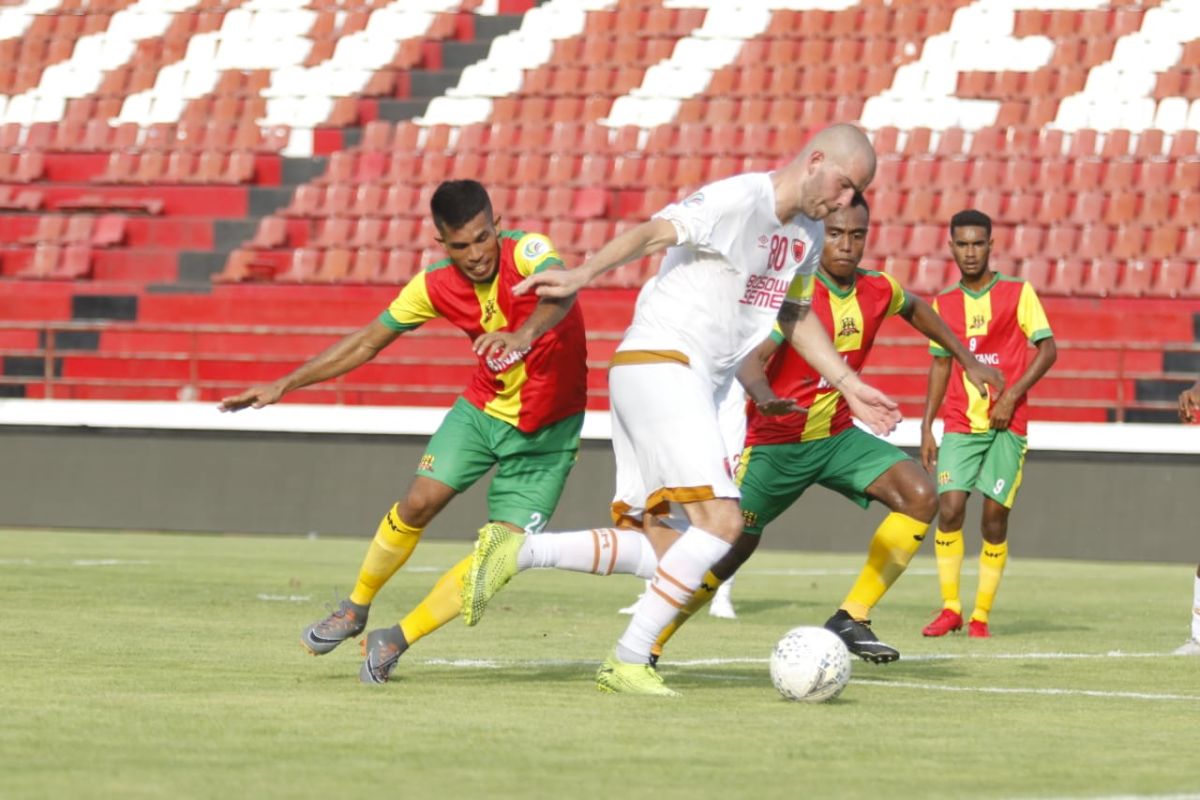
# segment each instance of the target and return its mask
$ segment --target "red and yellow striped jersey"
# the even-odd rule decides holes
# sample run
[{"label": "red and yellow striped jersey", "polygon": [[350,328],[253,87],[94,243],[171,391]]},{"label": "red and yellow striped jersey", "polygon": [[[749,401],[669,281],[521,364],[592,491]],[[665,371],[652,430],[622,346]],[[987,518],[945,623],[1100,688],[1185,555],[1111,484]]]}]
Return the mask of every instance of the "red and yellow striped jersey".
[{"label": "red and yellow striped jersey", "polygon": [[[1007,385],[1013,384],[1024,373],[1030,358],[1028,345],[1053,336],[1047,317],[1032,285],[1020,279],[997,274],[992,281],[980,292],[972,292],[959,283],[941,293],[934,301],[934,307],[959,339],[965,342],[977,360],[997,368],[1003,373]],[[946,395],[944,409],[945,432],[981,433],[989,430],[990,398],[981,394],[966,378],[962,366],[954,361]],[[1016,404],[1009,428],[1013,433],[1024,436],[1027,430],[1026,398],[1022,397]],[[950,353],[932,341],[929,350],[934,356],[950,357]]]},{"label": "red and yellow striped jersey", "polygon": [[[777,325],[771,336],[777,342],[785,345],[775,352],[767,366],[767,374],[775,394],[780,397],[797,399],[798,404],[808,409],[808,413],[765,417],[749,404],[746,445],[793,443],[823,439],[841,432],[853,425],[849,407],[840,391],[834,389],[785,341],[781,330]],[[885,319],[906,309],[912,301],[892,276],[859,268],[853,287],[844,291],[819,271],[813,294],[812,312],[817,314],[838,351],[853,370],[858,371],[867,358],[880,326]]]},{"label": "red and yellow striped jersey", "polygon": [[[498,235],[500,250],[499,266],[492,282],[478,284],[469,280],[447,259],[432,264],[412,280],[381,315],[380,321],[395,331],[409,331],[436,317],[443,317],[464,332],[473,341],[485,332],[518,330],[538,304],[536,294],[515,296],[511,288],[530,274],[563,264],[551,241],[542,234],[500,230]],[[527,352],[513,352],[497,361],[480,357],[479,366],[462,397],[489,415],[528,433],[585,410],[587,379],[585,330],[580,306],[576,303],[558,325],[538,338]]]}]

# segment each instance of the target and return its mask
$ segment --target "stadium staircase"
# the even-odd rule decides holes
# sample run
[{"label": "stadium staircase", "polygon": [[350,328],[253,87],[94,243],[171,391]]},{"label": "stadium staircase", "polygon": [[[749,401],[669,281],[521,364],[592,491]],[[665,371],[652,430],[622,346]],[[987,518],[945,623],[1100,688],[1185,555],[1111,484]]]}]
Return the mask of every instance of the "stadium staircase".
[{"label": "stadium staircase", "polygon": [[[770,168],[796,153],[811,131],[834,121],[856,120],[870,131],[881,161],[870,195],[874,221],[867,260],[926,297],[952,283],[957,273],[945,250],[947,216],[972,205],[997,220],[995,267],[1030,280],[1043,293],[1062,348],[1059,363],[1033,397],[1041,419],[1159,419],[1197,363],[1194,317],[1200,307],[1200,20],[1188,2],[1046,3],[1007,14],[968,0],[865,1],[840,10],[794,7],[828,3],[710,3],[679,9],[654,0],[518,2],[295,3],[284,0],[134,2],[26,0],[0,21],[0,337],[3,396],[212,399],[248,382],[273,378],[346,330],[373,318],[417,269],[440,255],[426,211],[433,186],[447,177],[477,177],[488,186],[504,226],[546,231],[572,264],[615,234],[705,182],[746,170]],[[319,402],[441,404],[456,394],[473,364],[456,333],[434,324],[385,360],[299,398]],[[650,260],[616,269],[582,299],[592,333],[593,406],[605,407],[603,364],[628,318],[635,290],[658,265]],[[928,356],[909,328],[888,326],[870,372],[918,414]]]}]

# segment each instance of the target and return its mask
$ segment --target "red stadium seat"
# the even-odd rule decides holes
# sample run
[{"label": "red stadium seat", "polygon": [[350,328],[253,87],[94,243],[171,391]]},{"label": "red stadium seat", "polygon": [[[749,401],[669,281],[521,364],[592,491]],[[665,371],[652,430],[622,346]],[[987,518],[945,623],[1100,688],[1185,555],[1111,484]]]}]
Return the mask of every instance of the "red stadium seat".
[{"label": "red stadium seat", "polygon": [[1076,259],[1065,259],[1058,262],[1053,271],[1049,283],[1046,287],[1046,294],[1065,296],[1081,293],[1086,265],[1084,261]]},{"label": "red stadium seat", "polygon": [[272,249],[286,246],[287,236],[286,220],[280,216],[270,215],[260,220],[253,238],[244,247],[256,249]]},{"label": "red stadium seat", "polygon": [[1096,296],[1103,297],[1112,294],[1116,286],[1119,273],[1119,262],[1109,259],[1095,259],[1087,266],[1082,283],[1077,293],[1088,296]]},{"label": "red stadium seat", "polygon": [[883,261],[882,270],[893,277],[902,287],[907,288],[912,281],[913,274],[915,269],[915,260],[911,258],[899,256],[889,256]]},{"label": "red stadium seat", "polygon": [[290,203],[281,213],[286,216],[307,217],[314,217],[319,215],[322,203],[323,189],[319,186],[312,184],[301,184],[296,190]]},{"label": "red stadium seat", "polygon": [[950,263],[944,257],[921,257],[917,262],[911,282],[907,288],[922,296],[927,297],[937,294],[958,278],[951,279],[948,274]]},{"label": "red stadium seat", "polygon": [[1045,229],[1039,226],[1019,224],[1014,230],[1013,242],[1009,253],[1013,258],[1022,259],[1034,257],[1042,254],[1045,238]]},{"label": "red stadium seat", "polygon": [[33,234],[21,238],[21,244],[54,244],[61,243],[66,228],[67,218],[59,213],[39,216],[36,229]]},{"label": "red stadium seat", "polygon": [[353,223],[353,219],[340,217],[333,217],[322,220],[319,224],[313,246],[320,248],[329,248],[346,246],[350,241]]},{"label": "red stadium seat", "polygon": [[299,248],[293,251],[289,267],[275,279],[283,282],[310,282],[314,280],[320,263],[320,251],[313,248]]},{"label": "red stadium seat", "polygon": [[1193,262],[1180,259],[1166,258],[1158,263],[1153,280],[1146,290],[1147,295],[1157,297],[1177,297],[1187,294],[1188,288],[1192,282],[1192,272],[1197,268]]},{"label": "red stadium seat", "polygon": [[406,283],[414,277],[422,267],[418,252],[410,249],[391,249],[388,253],[383,272],[376,277],[375,282],[397,285]]},{"label": "red stadium seat", "polygon": [[344,280],[350,272],[353,254],[350,250],[343,247],[327,249],[322,256],[320,267],[313,280],[320,282],[334,283]]},{"label": "red stadium seat", "polygon": [[1111,257],[1119,259],[1130,259],[1139,258],[1143,255],[1146,238],[1146,227],[1136,224],[1117,226],[1110,248]]},{"label": "red stadium seat", "polygon": [[1152,282],[1154,270],[1152,262],[1141,259],[1135,259],[1126,262],[1119,275],[1119,280],[1112,292],[1113,296],[1138,297],[1146,294]]},{"label": "red stadium seat", "polygon": [[1053,265],[1052,259],[1047,258],[1035,257],[1021,261],[1016,272],[1017,276],[1029,282],[1040,292],[1048,287]]},{"label": "red stadium seat", "polygon": [[[1067,258],[1075,253],[1078,241],[1078,230],[1073,226],[1065,224],[1049,226],[1040,254],[1051,259]],[[1029,258],[1039,255],[1035,253],[1024,257]]]}]

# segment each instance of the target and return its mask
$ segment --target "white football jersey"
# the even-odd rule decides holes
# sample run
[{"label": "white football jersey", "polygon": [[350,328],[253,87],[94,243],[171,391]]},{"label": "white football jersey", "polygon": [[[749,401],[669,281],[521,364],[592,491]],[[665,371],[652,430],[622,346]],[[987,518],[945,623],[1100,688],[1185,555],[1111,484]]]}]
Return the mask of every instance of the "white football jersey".
[{"label": "white football jersey", "polygon": [[617,350],[678,350],[686,355],[694,368],[707,375],[715,392],[726,389],[741,359],[769,335],[785,297],[807,303],[811,298],[813,276],[819,264],[824,232],[823,223],[800,214],[783,224],[776,216],[774,190],[769,173],[748,173],[708,184],[681,202],[670,205],[653,216],[672,222],[677,232],[677,244],[670,248],[657,274],[644,285],[637,299],[634,318]]}]

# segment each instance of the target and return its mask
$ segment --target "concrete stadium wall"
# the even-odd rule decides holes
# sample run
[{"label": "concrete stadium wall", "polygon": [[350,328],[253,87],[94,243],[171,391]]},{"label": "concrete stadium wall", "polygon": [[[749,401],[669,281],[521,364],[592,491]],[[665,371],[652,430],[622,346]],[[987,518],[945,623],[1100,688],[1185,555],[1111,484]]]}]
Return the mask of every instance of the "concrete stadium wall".
[{"label": "concrete stadium wall", "polygon": [[[369,536],[390,504],[401,496],[422,454],[426,436],[123,429],[90,427],[44,427],[0,425],[0,527],[71,528]],[[1200,484],[1200,457],[1193,454],[1163,455],[1054,452],[1030,451],[1023,487],[1009,526],[1014,553],[1027,556],[1196,563],[1200,558],[1195,519],[1198,501],[1190,495]],[[825,551],[861,552],[885,510],[877,505],[864,512],[832,492],[817,487],[767,530],[765,547]],[[608,441],[586,440],[551,529],[576,529],[606,524],[612,485],[612,459]],[[486,515],[486,480],[450,505],[428,532],[438,538],[469,539]],[[978,499],[968,509],[967,552],[978,551]]]}]

